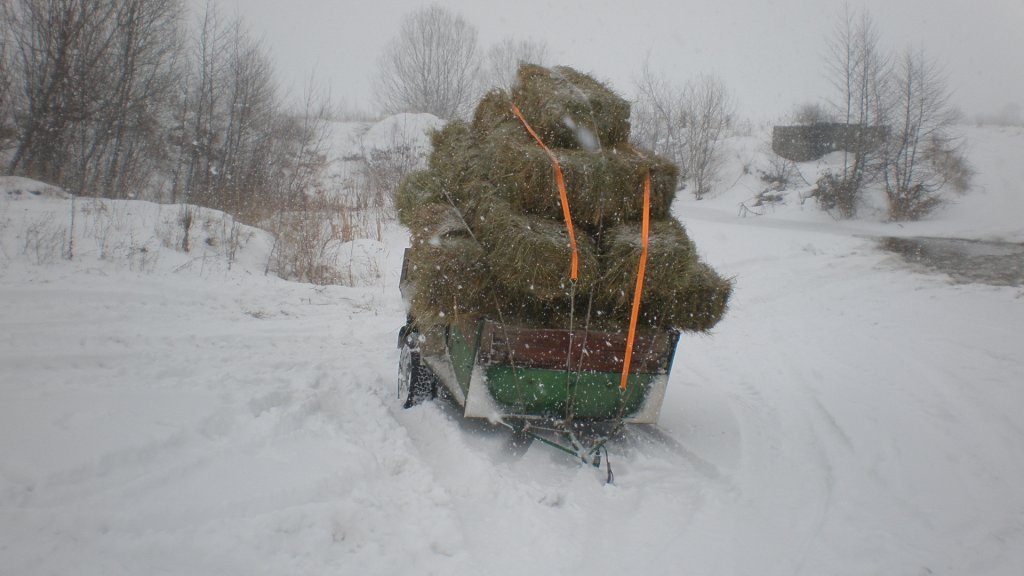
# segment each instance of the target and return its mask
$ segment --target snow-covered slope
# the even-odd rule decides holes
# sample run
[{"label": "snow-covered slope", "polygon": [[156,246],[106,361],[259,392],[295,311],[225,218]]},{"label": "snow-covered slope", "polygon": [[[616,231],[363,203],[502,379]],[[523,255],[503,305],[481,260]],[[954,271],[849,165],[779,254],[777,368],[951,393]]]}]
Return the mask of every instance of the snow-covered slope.
[{"label": "snow-covered slope", "polygon": [[741,166],[762,153],[756,139],[731,143],[735,159],[720,195],[698,202],[681,195],[675,207],[706,260],[737,281],[731,310],[710,336],[683,336],[658,428],[636,428],[609,449],[616,483],[540,444],[512,455],[504,431],[461,420],[442,402],[402,410],[395,393],[396,331],[405,318],[396,279],[406,236],[397,226],[386,231],[378,253],[384,276],[371,286],[322,288],[264,276],[268,239],[251,229],[230,267],[220,244],[216,213],[203,212],[212,224],[187,255],[175,247],[177,207],[77,199],[75,258],[64,260],[71,200],[59,196],[0,195],[0,574],[202,574],[666,574],[959,574],[1016,575],[1024,572],[1024,432],[1019,415],[1024,397],[1024,290],[957,283],[908,268],[864,235],[925,233],[1021,239],[1021,226],[1004,212],[1020,207],[1022,134],[987,128],[970,130],[981,190],[924,223],[899,227],[866,220],[838,224],[794,197],[763,216],[739,216],[738,204],[757,192],[756,171],[745,177]]},{"label": "snow-covered slope", "polygon": [[770,126],[763,126],[753,130],[753,135],[732,137],[724,143],[724,162],[714,196],[703,202],[685,202],[690,196],[684,192],[683,199],[687,213],[709,209],[722,212],[730,219],[735,216],[754,217],[752,212],[743,211],[741,204],[767,216],[768,225],[827,228],[878,236],[938,236],[1024,243],[1024,161],[1024,126],[963,126],[956,129],[962,136],[969,163],[975,172],[970,192],[964,195],[945,194],[946,205],[919,222],[906,222],[895,225],[882,223],[887,217],[884,198],[880,190],[869,188],[857,220],[837,222],[819,210],[807,195],[819,176],[826,171],[841,172],[842,153],[837,152],[819,160],[795,164],[790,189],[782,192],[783,202],[769,207],[755,208],[756,195],[768,187],[760,175],[777,173],[781,161],[771,153]]}]

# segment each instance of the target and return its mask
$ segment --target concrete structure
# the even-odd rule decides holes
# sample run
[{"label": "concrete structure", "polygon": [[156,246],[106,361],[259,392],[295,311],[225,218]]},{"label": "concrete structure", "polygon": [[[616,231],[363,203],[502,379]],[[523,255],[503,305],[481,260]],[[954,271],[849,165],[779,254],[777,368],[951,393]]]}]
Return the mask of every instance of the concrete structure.
[{"label": "concrete structure", "polygon": [[856,149],[858,142],[866,144],[870,150],[881,146],[887,136],[887,129],[882,126],[866,127],[837,123],[821,123],[823,124],[788,126],[777,126],[773,127],[772,149],[778,155],[789,160],[800,162],[817,159],[829,153],[842,150],[852,151]]}]

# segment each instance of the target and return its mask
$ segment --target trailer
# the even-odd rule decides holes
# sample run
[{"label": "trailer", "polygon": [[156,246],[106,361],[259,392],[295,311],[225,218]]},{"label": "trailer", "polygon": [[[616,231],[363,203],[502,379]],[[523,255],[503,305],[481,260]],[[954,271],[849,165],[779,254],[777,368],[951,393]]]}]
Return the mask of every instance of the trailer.
[{"label": "trailer", "polygon": [[[556,329],[507,324],[493,318],[481,316],[466,318],[420,332],[415,319],[410,316],[399,332],[399,391],[407,408],[440,395],[450,398],[460,409],[463,417],[482,419],[511,428],[516,435],[539,440],[581,458],[584,462],[599,465],[603,445],[627,423],[656,424],[663,402],[679,336],[678,330],[638,330],[632,342],[630,367],[624,379],[622,375],[629,343],[626,333],[591,330],[584,328]],[[404,264],[401,286],[404,297],[408,291]]]},{"label": "trailer", "polygon": [[397,340],[401,351],[399,388],[407,407],[440,394],[451,398],[465,418],[484,419],[510,427],[518,437],[542,441],[594,464],[607,443],[629,423],[653,424],[658,420],[681,331],[708,332],[725,312],[733,284],[702,262],[682,223],[672,216],[671,206],[679,185],[679,168],[670,160],[634,147],[629,138],[629,103],[593,78],[567,67],[550,68],[522,63],[512,90],[492,90],[480,100],[471,123],[452,121],[432,137],[433,149],[426,168],[406,177],[395,195],[400,221],[410,229],[411,248],[406,252],[400,287],[410,312]]}]

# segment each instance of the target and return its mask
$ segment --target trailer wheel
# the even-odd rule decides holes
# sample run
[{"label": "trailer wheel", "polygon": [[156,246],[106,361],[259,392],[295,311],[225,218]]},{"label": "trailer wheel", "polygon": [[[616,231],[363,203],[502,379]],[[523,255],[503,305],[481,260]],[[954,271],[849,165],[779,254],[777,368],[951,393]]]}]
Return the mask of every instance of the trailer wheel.
[{"label": "trailer wheel", "polygon": [[437,383],[433,372],[422,361],[417,346],[418,333],[411,331],[406,335],[400,351],[398,384],[399,398],[406,394],[404,408],[409,408],[436,397],[437,391]]}]

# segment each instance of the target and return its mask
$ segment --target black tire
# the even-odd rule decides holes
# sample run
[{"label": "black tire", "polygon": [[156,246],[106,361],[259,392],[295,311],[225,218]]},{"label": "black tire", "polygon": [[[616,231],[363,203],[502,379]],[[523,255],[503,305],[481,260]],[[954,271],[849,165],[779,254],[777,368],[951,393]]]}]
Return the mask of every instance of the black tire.
[{"label": "black tire", "polygon": [[437,381],[435,376],[428,366],[422,362],[420,353],[416,348],[416,332],[411,332],[406,335],[406,340],[401,349],[399,364],[399,395],[407,394],[403,407],[408,408],[419,404],[426,400],[434,399],[437,394]]}]

